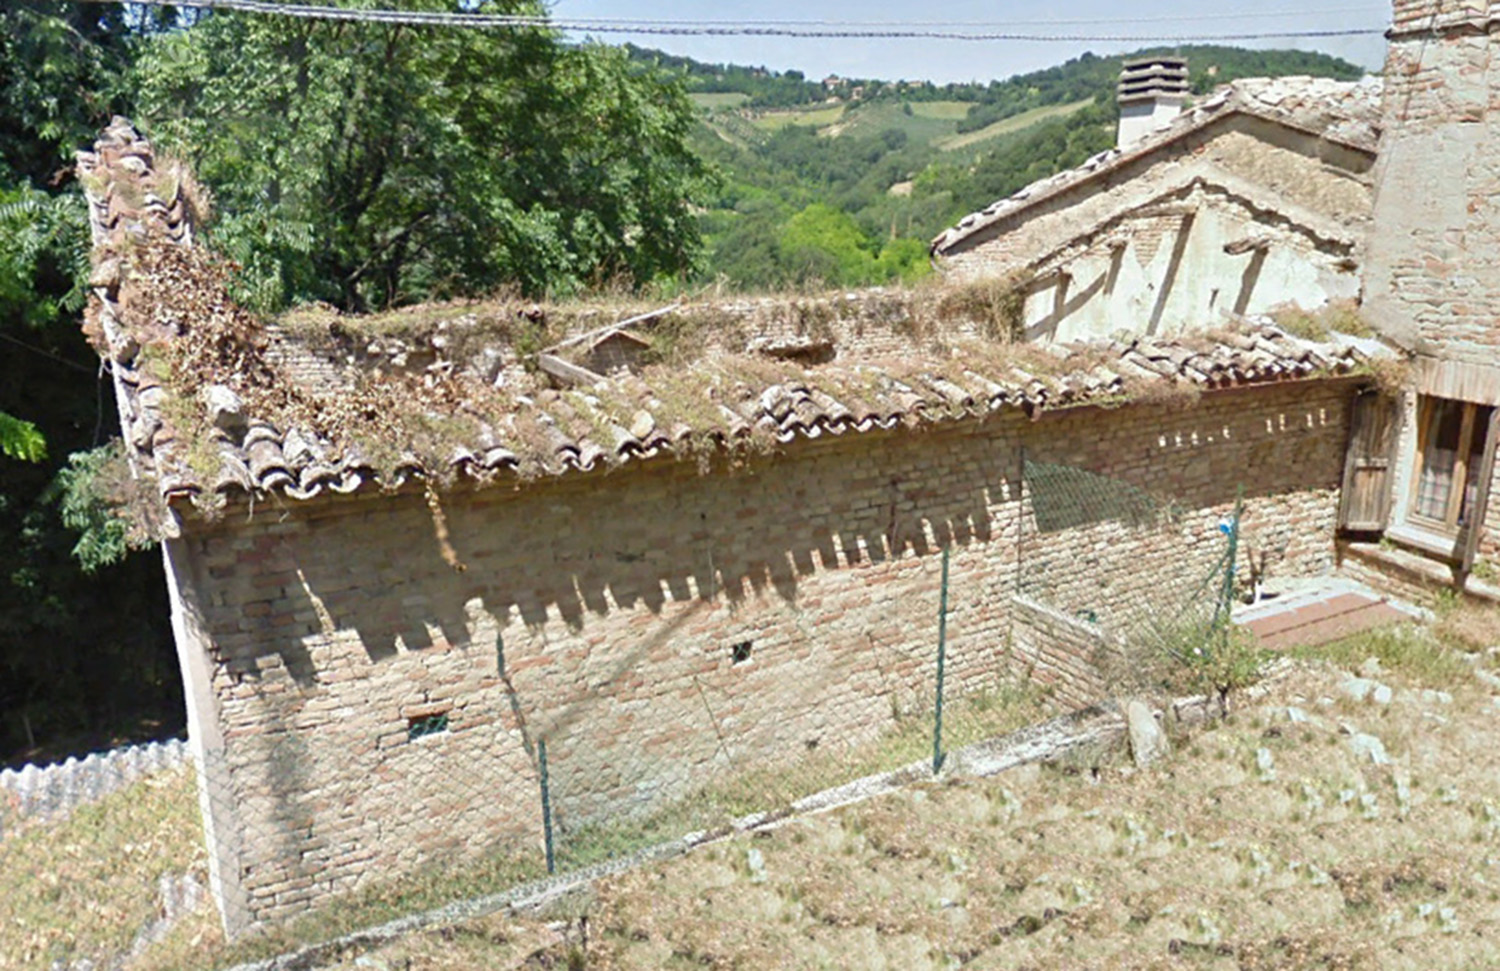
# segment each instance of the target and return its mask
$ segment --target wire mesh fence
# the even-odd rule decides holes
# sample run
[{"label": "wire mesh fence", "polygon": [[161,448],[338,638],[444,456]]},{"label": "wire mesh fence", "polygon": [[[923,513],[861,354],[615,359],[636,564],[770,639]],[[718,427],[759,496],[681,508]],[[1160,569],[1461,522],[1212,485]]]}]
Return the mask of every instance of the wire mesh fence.
[{"label": "wire mesh fence", "polygon": [[[316,909],[320,922],[291,936],[305,940],[586,868],[692,835],[726,833],[749,817],[784,814],[809,796],[896,769],[929,778],[956,748],[1009,732],[1110,693],[1104,653],[1185,658],[1212,648],[1227,626],[1239,513],[1188,507],[1081,469],[1027,461],[1015,528],[983,543],[931,544],[924,555],[894,558],[881,569],[905,571],[882,634],[860,641],[812,596],[733,605],[712,593],[637,618],[629,649],[608,651],[580,635],[538,651],[495,638],[490,672],[445,694],[468,702],[407,705],[385,736],[351,745],[349,734],[299,731],[295,697],[264,696],[261,719],[282,704],[290,714],[271,728],[204,749],[198,759],[214,892],[231,930],[282,925]],[[329,773],[341,761],[373,767],[366,773]],[[1036,682],[1071,683],[1076,690],[1038,690]],[[870,582],[851,575],[831,582]]]},{"label": "wire mesh fence", "polygon": [[1231,510],[1191,507],[1170,496],[1152,495],[1128,483],[1079,468],[1029,461],[1025,461],[1026,505],[1019,547],[1017,577],[1018,602],[1045,607],[1098,639],[1097,663],[1105,677],[1140,682],[1158,677],[1163,665],[1191,666],[1211,662],[1228,647],[1242,504],[1238,499]]},{"label": "wire mesh fence", "polygon": [[[754,815],[784,813],[800,799],[865,777],[907,768],[918,774],[937,771],[950,749],[1024,726],[1046,711],[1039,699],[1000,667],[1002,645],[948,640],[949,592],[956,579],[947,550],[936,557],[940,571],[928,613],[931,634],[925,641],[873,646],[867,651],[837,652],[819,650],[817,630],[807,630],[804,643],[780,645],[783,650],[804,650],[821,671],[817,680],[787,682],[785,668],[756,669],[761,644],[746,639],[733,645],[728,665],[693,678],[668,715],[659,705],[644,714],[646,725],[631,717],[618,732],[599,733],[599,720],[611,717],[609,699],[600,696],[571,717],[552,723],[538,747],[545,755],[545,824],[558,873],[689,833],[713,833]],[[953,664],[988,667],[991,678],[952,678]]]},{"label": "wire mesh fence", "polygon": [[[786,814],[798,800],[868,777],[901,769],[926,778],[958,747],[1032,724],[1052,711],[1006,664],[1004,639],[972,636],[951,624],[957,592],[979,580],[958,565],[980,561],[937,549],[906,567],[922,578],[897,630],[858,649],[838,648],[800,605],[782,604],[721,653],[675,675],[672,690],[642,683],[666,656],[697,655],[702,636],[719,646],[723,616],[706,616],[712,605],[664,612],[642,627],[637,649],[615,657],[580,646],[580,667],[547,663],[498,642],[499,676],[467,706],[407,708],[408,719],[365,749],[338,732],[302,732],[291,715],[273,731],[248,735],[198,755],[212,886],[230,932],[269,929],[288,942],[312,939],[586,868],[693,834],[726,834],[738,820]],[[535,705],[564,668],[586,686],[564,705]],[[364,759],[377,768],[364,775],[334,775],[327,767]]]}]

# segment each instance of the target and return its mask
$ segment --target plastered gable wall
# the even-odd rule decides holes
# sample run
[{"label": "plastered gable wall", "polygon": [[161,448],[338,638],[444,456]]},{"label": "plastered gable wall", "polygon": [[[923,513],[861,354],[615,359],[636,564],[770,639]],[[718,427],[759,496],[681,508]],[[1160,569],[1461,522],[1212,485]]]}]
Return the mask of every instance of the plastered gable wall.
[{"label": "plastered gable wall", "polygon": [[[1317,383],[1211,396],[1184,410],[1142,406],[1061,414],[1032,423],[1015,414],[938,431],[883,433],[794,445],[784,454],[701,475],[692,463],[656,463],[567,480],[449,495],[444,502],[454,549],[468,569],[457,574],[440,557],[427,505],[416,495],[336,497],[278,510],[231,509],[219,524],[194,530],[182,545],[211,653],[210,691],[224,746],[210,809],[233,864],[223,869],[258,921],[287,916],[316,900],[441,859],[540,851],[536,740],[547,738],[557,823],[565,829],[653,805],[725,771],[872,738],[931,699],[941,547],[951,546],[949,685],[956,696],[1020,676],[1007,648],[1022,509],[1015,492],[1023,442],[1032,460],[1082,466],[1179,499],[1186,511],[1179,530],[1136,539],[1106,587],[1071,569],[1120,539],[1107,522],[1027,540],[1025,556],[1053,558],[1057,600],[1098,604],[1135,597],[1149,581],[1140,564],[1217,536],[1214,526],[1244,486],[1247,528],[1284,539],[1280,569],[1303,573],[1328,567],[1349,382]],[[408,718],[447,712],[449,732],[408,741]],[[730,646],[750,641],[751,661],[735,665]]]},{"label": "plastered gable wall", "polygon": [[[1038,286],[1029,301],[1027,321],[1043,337],[1059,339],[1128,327],[1155,333],[1174,333],[1216,322],[1224,311],[1232,311],[1251,276],[1246,313],[1293,301],[1310,309],[1358,293],[1353,248],[1308,235],[1295,226],[1302,210],[1337,226],[1349,239],[1360,240],[1371,209],[1370,155],[1246,115],[1235,115],[1149,154],[1115,171],[1022,211],[973,237],[944,259],[945,270],[955,279],[968,280],[1026,269],[1038,273]],[[1267,211],[1213,185],[1251,185],[1261,197],[1283,200],[1288,212]],[[1071,274],[1063,327],[1051,327],[1057,293],[1048,274],[1062,268]],[[1252,234],[1269,242],[1268,257],[1224,253],[1223,246]],[[1187,263],[1172,260],[1173,245],[1186,228]],[[1174,262],[1179,266],[1164,306],[1156,306]],[[1193,177],[1200,177],[1212,185],[1184,198]]]},{"label": "plastered gable wall", "polygon": [[[1175,334],[1216,324],[1230,314],[1259,314],[1290,304],[1316,308],[1331,299],[1352,299],[1358,295],[1358,281],[1346,259],[1320,249],[1308,236],[1271,223],[1245,203],[1221,192],[1192,191],[1181,200],[1139,210],[1077,248],[1057,255],[1038,268],[1038,280],[1027,300],[1025,318],[1028,338],[1065,341],[1108,336],[1122,329],[1122,322],[1139,321],[1138,330],[1154,334]],[[1249,238],[1266,242],[1266,246],[1234,254],[1224,252],[1226,245]]]}]

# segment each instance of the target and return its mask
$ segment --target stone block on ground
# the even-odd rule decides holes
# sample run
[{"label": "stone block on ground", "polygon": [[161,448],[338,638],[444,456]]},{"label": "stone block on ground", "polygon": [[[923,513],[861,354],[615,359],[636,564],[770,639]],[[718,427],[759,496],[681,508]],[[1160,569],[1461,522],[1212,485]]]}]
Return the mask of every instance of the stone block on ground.
[{"label": "stone block on ground", "polygon": [[1132,756],[1137,766],[1145,766],[1168,754],[1170,750],[1169,742],[1151,708],[1142,701],[1132,700],[1126,704],[1126,715]]}]

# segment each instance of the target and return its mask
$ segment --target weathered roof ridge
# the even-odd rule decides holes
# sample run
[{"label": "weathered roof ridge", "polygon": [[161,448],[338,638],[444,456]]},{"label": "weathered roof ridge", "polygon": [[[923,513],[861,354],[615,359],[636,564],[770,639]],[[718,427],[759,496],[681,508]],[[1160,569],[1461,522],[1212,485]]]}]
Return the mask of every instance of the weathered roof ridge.
[{"label": "weathered roof ridge", "polygon": [[161,423],[155,412],[162,398],[162,389],[144,380],[140,365],[141,341],[123,322],[122,291],[133,256],[152,243],[192,247],[194,234],[194,209],[191,197],[191,176],[179,161],[160,165],[152,146],[127,119],[115,116],[96,141],[93,150],[76,152],[77,171],[87,199],[92,246],[92,267],[89,283],[95,301],[88,310],[85,329],[110,370],[122,434],[134,476],[153,477],[158,456],[153,439]]},{"label": "weathered roof ridge", "polygon": [[1294,77],[1241,79],[1218,88],[1213,94],[1127,149],[1113,148],[1094,156],[1081,165],[1035,182],[977,212],[971,213],[932,240],[931,250],[939,256],[1000,221],[1011,218],[1062,193],[1099,178],[1235,114],[1252,115],[1371,154],[1375,152],[1379,139],[1381,79],[1372,75],[1352,83],[1323,78],[1298,76]]},{"label": "weathered roof ridge", "polygon": [[[1351,374],[1384,352],[1342,337],[1323,342],[1299,341],[1267,322],[1248,322],[1210,336],[1092,340],[1044,347],[968,338],[942,345],[910,339],[897,354],[881,352],[814,365],[731,350],[688,367],[659,364],[566,390],[498,380],[444,363],[415,371],[358,370],[345,385],[321,371],[302,381],[277,357],[294,350],[228,298],[224,268],[193,246],[189,174],[179,166],[159,166],[148,143],[125,121],[116,119],[91,153],[79,154],[95,237],[94,307],[134,471],[167,503],[185,499],[214,508],[231,497],[304,499],[366,488],[397,489],[410,480],[484,483],[558,476],[658,458],[684,459],[745,450],[776,450],[797,440],[972,421],[1003,412],[1030,415],[1071,406],[1118,405],[1172,386],[1204,391]],[[917,309],[898,300],[884,309],[903,318],[882,325],[920,333]],[[150,367],[141,366],[145,346],[162,348]]]}]

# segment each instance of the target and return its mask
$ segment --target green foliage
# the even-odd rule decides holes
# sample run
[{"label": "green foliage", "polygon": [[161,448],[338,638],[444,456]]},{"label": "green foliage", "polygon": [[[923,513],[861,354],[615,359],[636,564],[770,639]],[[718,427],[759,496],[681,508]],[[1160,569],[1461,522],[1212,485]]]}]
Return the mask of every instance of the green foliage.
[{"label": "green foliage", "polygon": [[[697,222],[689,207],[708,173],[685,143],[694,115],[679,84],[654,69],[631,64],[621,50],[599,46],[564,47],[550,31],[441,31],[395,25],[331,23],[217,13],[192,29],[154,37],[142,47],[134,77],[151,135],[186,158],[202,181],[213,187],[220,216],[210,239],[243,266],[245,295],[261,308],[317,298],[356,311],[438,297],[484,293],[511,283],[530,293],[563,292],[598,283],[637,285],[690,268],[698,246]],[[539,13],[534,3],[484,3],[490,13]]]},{"label": "green foliage", "polygon": [[83,198],[75,191],[50,196],[25,184],[0,188],[0,316],[29,332],[66,322],[71,327],[84,302],[88,269],[88,233]]},{"label": "green foliage", "polygon": [[45,439],[34,425],[0,411],[0,453],[15,459],[31,462],[41,461],[46,455]]},{"label": "green foliage", "polygon": [[959,126],[959,132],[976,131],[992,123],[1039,107],[1092,98],[1101,103],[1110,102],[1124,61],[1151,55],[1170,55],[1188,60],[1191,91],[1200,95],[1219,85],[1244,77],[1300,75],[1328,76],[1342,80],[1357,80],[1365,72],[1357,65],[1322,53],[1292,50],[1257,50],[1207,45],[1192,45],[1170,48],[1155,48],[1103,58],[1089,52],[1055,67],[991,83],[985,91],[973,99],[978,102]]},{"label": "green foliage", "polygon": [[[789,221],[817,203],[849,215],[863,235],[856,248],[875,253],[885,240],[899,239],[908,254],[966,214],[1114,146],[1117,120],[1114,91],[1123,57],[1083,56],[1056,67],[985,85],[935,85],[860,81],[836,89],[844,99],[828,112],[754,112],[747,109],[788,103],[760,96],[772,81],[756,69],[704,64],[636,49],[635,56],[682,72],[691,91],[738,91],[751,100],[744,104],[721,104],[705,113],[693,145],[726,175],[702,222],[711,253],[705,271],[736,286],[758,289],[802,285],[816,279],[828,285],[849,285],[925,272],[925,261],[904,257],[901,273],[868,272],[851,251],[847,230],[833,233],[837,251],[786,250],[781,239]],[[1218,83],[1253,75],[1308,74],[1349,79],[1360,77],[1359,67],[1325,55],[1298,51],[1256,51],[1204,46],[1173,50],[1189,59],[1194,89],[1202,93]],[[957,136],[1009,120],[1015,122],[973,143]],[[809,84],[799,105],[823,104],[829,92]],[[854,84],[864,89],[858,101],[851,99]]]},{"label": "green foliage", "polygon": [[783,72],[733,64],[709,64],[692,59],[625,44],[622,49],[635,62],[678,72],[682,75],[686,90],[696,93],[741,93],[748,96],[747,104],[756,107],[787,107],[823,101],[828,96],[820,83],[807,81],[802,72],[794,70]]},{"label": "green foliage", "polygon": [[[125,8],[119,4],[62,3],[51,0],[8,0],[0,11],[0,186],[12,175],[39,184],[58,182],[66,173],[67,162],[78,147],[88,144],[112,112],[124,109],[127,103],[120,90],[109,83],[125,63],[132,32],[127,29]],[[130,16],[137,33],[157,28],[160,11],[138,9]]]},{"label": "green foliage", "polygon": [[[0,762],[28,754],[41,758],[175,732],[183,719],[180,684],[169,630],[160,560],[138,554],[87,575],[71,554],[79,539],[59,517],[53,483],[69,453],[92,448],[114,417],[108,387],[95,380],[99,359],[83,338],[78,315],[85,295],[89,244],[85,207],[69,164],[74,151],[91,143],[111,114],[132,112],[124,77],[133,43],[161,27],[158,11],[138,7],[127,17],[119,5],[12,0],[0,5],[0,415],[0,450],[36,458],[29,462],[0,460]],[[28,419],[20,433],[18,415]]]},{"label": "green foliage", "polygon": [[91,450],[70,454],[67,466],[59,471],[48,497],[57,502],[63,524],[80,535],[71,552],[86,573],[92,574],[102,567],[120,562],[132,551],[151,547],[155,540],[126,514],[132,481],[120,441],[116,440]]}]

